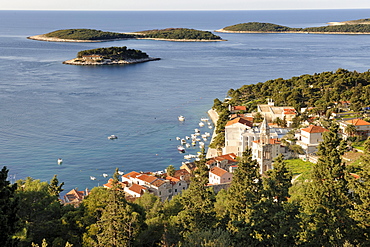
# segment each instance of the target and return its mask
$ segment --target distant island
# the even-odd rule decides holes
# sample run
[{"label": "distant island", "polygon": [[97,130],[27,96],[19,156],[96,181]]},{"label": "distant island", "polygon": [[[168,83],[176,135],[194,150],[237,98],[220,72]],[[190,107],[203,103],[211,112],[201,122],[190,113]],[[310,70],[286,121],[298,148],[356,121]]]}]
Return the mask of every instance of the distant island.
[{"label": "distant island", "polygon": [[121,47],[117,47],[101,48],[81,51],[77,53],[77,58],[69,60],[63,62],[63,64],[78,65],[110,65],[131,64],[140,63],[149,61],[160,60],[160,58],[154,58],[150,57],[145,53],[139,50],[129,49],[125,46]]},{"label": "distant island", "polygon": [[225,27],[215,31],[217,32],[240,33],[311,33],[334,34],[370,34],[370,19],[362,19],[360,20],[349,21],[343,22],[329,22],[327,26],[318,27],[300,28],[293,28],[285,26],[269,23],[251,22],[238,24]]},{"label": "distant island", "polygon": [[143,39],[167,40],[172,41],[223,41],[220,36],[215,35],[212,33],[208,31],[202,31],[193,29],[183,28],[166,28],[168,29],[154,30],[149,30],[132,33],[132,34],[139,35],[138,38]]},{"label": "distant island", "polygon": [[221,37],[215,35],[208,31],[204,31],[192,29],[182,28],[167,28],[169,29],[155,30],[150,30],[131,33],[127,33],[105,32],[100,30],[90,29],[67,29],[54,31],[46,34],[31,36],[27,38],[29,39],[42,41],[59,42],[100,42],[116,40],[129,39],[152,39],[156,40],[177,41],[187,41],[191,42],[198,41],[222,41]]}]

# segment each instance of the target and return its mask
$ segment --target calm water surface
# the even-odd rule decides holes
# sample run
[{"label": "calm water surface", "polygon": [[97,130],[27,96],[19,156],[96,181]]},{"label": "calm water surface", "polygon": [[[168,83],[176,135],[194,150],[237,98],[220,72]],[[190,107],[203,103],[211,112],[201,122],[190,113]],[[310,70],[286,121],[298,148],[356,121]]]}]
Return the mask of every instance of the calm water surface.
[{"label": "calm water surface", "polygon": [[[238,88],[245,84],[251,84],[281,77],[286,79],[303,74],[311,74],[343,68],[362,72],[370,69],[370,35],[264,34],[218,34],[228,42],[202,42],[196,43],[141,40],[132,40],[98,43],[55,43],[29,40],[25,37],[68,28],[92,28],[107,31],[126,32],[173,27],[184,27],[212,31],[230,25],[250,21],[269,22],[294,27],[321,26],[330,21],[341,21],[368,18],[369,10],[318,10],[314,11],[229,11],[165,12],[79,12],[37,11],[0,11],[0,165],[9,167],[11,175],[20,180],[29,176],[47,182],[56,173],[60,181],[64,181],[66,190],[102,185],[107,180],[102,177],[102,173],[112,174],[116,167],[125,172],[162,170],[169,165],[180,166],[184,157],[175,150],[178,143],[174,138],[192,134],[201,117],[207,117],[206,112],[212,105],[215,98],[223,99],[230,88]],[[143,51],[163,60],[127,66],[89,67],[63,65],[62,61],[74,58],[79,50],[111,46],[125,46]],[[107,140],[107,135],[116,134],[119,139],[112,141]],[[185,124],[177,121],[178,115],[186,116]],[[63,165],[57,166],[57,158],[63,158]],[[189,153],[195,154],[199,149],[190,149]],[[90,176],[95,176],[97,180],[90,180]]]}]

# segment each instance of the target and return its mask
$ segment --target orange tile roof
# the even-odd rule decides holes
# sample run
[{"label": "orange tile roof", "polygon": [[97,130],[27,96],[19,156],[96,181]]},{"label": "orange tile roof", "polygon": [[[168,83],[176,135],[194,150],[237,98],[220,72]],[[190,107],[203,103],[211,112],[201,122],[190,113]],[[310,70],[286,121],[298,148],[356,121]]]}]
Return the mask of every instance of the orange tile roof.
[{"label": "orange tile roof", "polygon": [[217,167],[213,167],[210,171],[211,173],[215,174],[215,175],[220,177],[229,172],[227,172],[227,171],[221,168]]},{"label": "orange tile roof", "polygon": [[130,190],[138,194],[141,194],[142,195],[147,188],[143,186],[136,184],[132,184],[131,188],[130,186],[129,189]]},{"label": "orange tile roof", "polygon": [[[272,139],[268,139],[270,140],[270,144],[281,144],[280,140],[276,138]],[[255,140],[257,141],[252,141],[255,143],[260,143],[260,140]]]},{"label": "orange tile roof", "polygon": [[145,182],[150,183],[151,183],[158,179],[157,177],[149,175],[143,174],[141,174],[136,177],[136,178]]},{"label": "orange tile roof", "polygon": [[328,130],[327,129],[320,126],[310,125],[306,128],[300,130],[307,132],[308,133],[320,133],[326,132],[330,131]]},{"label": "orange tile roof", "polygon": [[296,114],[296,110],[292,108],[285,108],[284,110],[284,114]]},{"label": "orange tile roof", "polygon": [[170,176],[168,176],[167,175],[166,180],[172,181],[170,182],[175,182],[175,183],[180,181],[180,179]]},{"label": "orange tile roof", "polygon": [[236,118],[227,122],[226,126],[229,126],[236,123],[240,123],[247,126],[252,127],[253,125],[253,123],[247,120],[247,119],[243,117],[240,117]]},{"label": "orange tile roof", "polygon": [[[109,182],[103,185],[103,186],[107,188],[111,188],[110,189],[112,188],[112,184],[113,180],[111,177],[108,181]],[[121,185],[121,187],[125,187],[127,183],[128,182],[118,182],[119,185]]]},{"label": "orange tile roof", "polygon": [[123,177],[128,178],[135,177],[141,174],[135,171],[133,171],[124,175],[123,176]]},{"label": "orange tile roof", "polygon": [[159,187],[166,183],[166,181],[161,179],[158,179],[154,181],[150,184],[158,188]]},{"label": "orange tile roof", "polygon": [[232,109],[235,111],[246,111],[246,107],[244,106],[234,106]]},{"label": "orange tile roof", "polygon": [[370,123],[361,119],[351,119],[353,120],[349,120],[345,121],[345,123],[355,125],[353,126],[357,126],[370,125]]}]

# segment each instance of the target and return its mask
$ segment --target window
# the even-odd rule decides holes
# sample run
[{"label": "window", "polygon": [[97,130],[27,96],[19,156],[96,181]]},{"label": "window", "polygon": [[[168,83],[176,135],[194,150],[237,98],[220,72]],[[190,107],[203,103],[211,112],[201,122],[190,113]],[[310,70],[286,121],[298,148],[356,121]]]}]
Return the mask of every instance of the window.
[{"label": "window", "polygon": [[177,192],[177,189],[175,189],[175,192]]},{"label": "window", "polygon": [[181,183],[179,183],[179,186],[181,186]]}]

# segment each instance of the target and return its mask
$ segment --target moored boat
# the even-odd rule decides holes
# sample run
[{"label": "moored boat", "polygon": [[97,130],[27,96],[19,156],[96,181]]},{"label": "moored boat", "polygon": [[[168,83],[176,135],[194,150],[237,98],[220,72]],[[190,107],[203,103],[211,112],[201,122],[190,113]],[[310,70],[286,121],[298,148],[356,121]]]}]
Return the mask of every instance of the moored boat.
[{"label": "moored boat", "polygon": [[185,152],[185,148],[181,145],[178,145],[177,148],[179,152],[184,153]]},{"label": "moored boat", "polygon": [[181,116],[178,117],[178,120],[182,122],[183,121],[185,121],[185,117],[181,115]]},{"label": "moored boat", "polygon": [[61,165],[63,161],[61,158],[58,158],[57,163],[59,164],[57,165]]},{"label": "moored boat", "polygon": [[119,138],[115,135],[112,135],[108,136],[109,141],[110,140],[117,139]]}]

